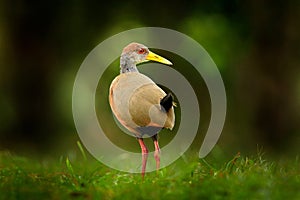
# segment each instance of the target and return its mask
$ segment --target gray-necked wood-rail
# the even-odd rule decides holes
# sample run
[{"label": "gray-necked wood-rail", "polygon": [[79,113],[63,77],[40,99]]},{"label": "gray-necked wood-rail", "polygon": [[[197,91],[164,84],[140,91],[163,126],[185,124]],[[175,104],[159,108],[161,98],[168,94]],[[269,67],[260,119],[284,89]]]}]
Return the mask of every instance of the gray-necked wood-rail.
[{"label": "gray-necked wood-rail", "polygon": [[156,61],[168,65],[172,65],[172,63],[166,59],[152,52],[144,45],[136,43],[131,43],[123,49],[120,59],[120,74],[112,82],[110,86],[109,97],[109,102],[112,110],[115,116],[122,125],[135,135],[140,145],[142,153],[142,177],[144,177],[148,155],[148,150],[143,140],[143,136],[146,135],[151,136],[153,140],[155,149],[154,155],[156,162],[156,168],[159,169],[160,163],[160,151],[157,134],[163,128],[171,129],[174,127],[175,119],[173,104],[173,96],[169,93],[168,95],[148,77],[140,73],[135,65],[148,61]]}]

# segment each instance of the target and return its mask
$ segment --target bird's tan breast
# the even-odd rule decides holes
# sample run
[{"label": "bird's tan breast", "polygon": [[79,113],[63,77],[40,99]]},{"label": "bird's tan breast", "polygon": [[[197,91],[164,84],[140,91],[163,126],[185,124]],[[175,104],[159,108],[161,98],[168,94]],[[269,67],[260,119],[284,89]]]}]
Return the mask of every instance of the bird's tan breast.
[{"label": "bird's tan breast", "polygon": [[136,132],[136,128],[140,127],[151,126],[160,127],[164,127],[172,129],[174,125],[175,116],[173,108],[167,113],[162,110],[160,104],[160,100],[166,95],[164,91],[155,84],[151,79],[144,75],[137,72],[127,73],[121,74],[114,79],[111,85],[110,90],[109,101],[113,112],[117,118],[121,123],[123,125],[132,132]]}]

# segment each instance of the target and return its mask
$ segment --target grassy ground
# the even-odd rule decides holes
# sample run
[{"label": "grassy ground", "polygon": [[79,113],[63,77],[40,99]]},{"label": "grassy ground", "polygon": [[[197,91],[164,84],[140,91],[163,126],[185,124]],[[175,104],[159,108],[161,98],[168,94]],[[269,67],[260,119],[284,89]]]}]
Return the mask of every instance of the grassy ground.
[{"label": "grassy ground", "polygon": [[201,160],[195,160],[191,162],[187,162],[183,159],[160,171],[146,174],[144,182],[138,174],[131,174],[119,172],[108,168],[97,162],[86,158],[85,157],[71,161],[67,158],[61,158],[56,161],[37,161],[13,155],[7,152],[0,152],[0,199],[131,199],[241,199],[300,199],[300,164],[297,159],[287,162],[277,162],[277,163],[266,161],[259,155],[252,158],[237,155],[231,160],[219,165],[215,165],[213,161]]}]

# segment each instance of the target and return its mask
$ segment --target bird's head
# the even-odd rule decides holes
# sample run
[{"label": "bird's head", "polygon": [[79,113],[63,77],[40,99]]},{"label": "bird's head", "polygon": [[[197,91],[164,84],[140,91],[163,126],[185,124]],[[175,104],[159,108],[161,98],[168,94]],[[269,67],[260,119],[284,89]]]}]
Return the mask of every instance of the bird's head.
[{"label": "bird's head", "polygon": [[172,65],[172,63],[168,60],[150,51],[145,45],[137,43],[131,43],[125,47],[122,52],[121,57],[123,59],[125,59],[129,61],[133,64],[138,64],[149,61],[154,61],[162,63],[168,65]]}]

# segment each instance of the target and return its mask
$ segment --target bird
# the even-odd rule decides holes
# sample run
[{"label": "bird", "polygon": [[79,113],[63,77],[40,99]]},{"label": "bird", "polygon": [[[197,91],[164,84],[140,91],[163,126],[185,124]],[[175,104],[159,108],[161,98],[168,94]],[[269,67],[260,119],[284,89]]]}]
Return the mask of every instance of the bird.
[{"label": "bird", "polygon": [[173,95],[164,91],[148,77],[137,70],[137,65],[150,61],[158,62],[167,65],[173,65],[170,61],[152,52],[145,45],[134,42],[127,45],[123,50],[120,57],[120,74],[114,78],[110,85],[109,94],[109,102],[112,112],[118,121],[137,138],[141,149],[142,156],[141,175],[144,178],[148,156],[148,149],[144,142],[144,137],[147,136],[152,138],[155,150],[154,152],[154,156],[156,163],[156,170],[159,170],[160,166],[160,149],[158,141],[158,132],[163,128],[172,130],[175,124],[175,119],[174,108],[175,104]]}]

